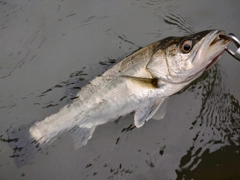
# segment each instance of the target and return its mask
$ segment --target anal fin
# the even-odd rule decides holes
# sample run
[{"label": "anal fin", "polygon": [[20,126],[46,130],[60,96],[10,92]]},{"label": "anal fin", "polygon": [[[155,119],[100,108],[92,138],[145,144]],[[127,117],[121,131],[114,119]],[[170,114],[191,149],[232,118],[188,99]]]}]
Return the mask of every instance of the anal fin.
[{"label": "anal fin", "polygon": [[95,129],[95,126],[91,128],[90,128],[75,126],[71,131],[75,149],[77,149],[87,144],[88,140],[91,139],[93,133]]}]

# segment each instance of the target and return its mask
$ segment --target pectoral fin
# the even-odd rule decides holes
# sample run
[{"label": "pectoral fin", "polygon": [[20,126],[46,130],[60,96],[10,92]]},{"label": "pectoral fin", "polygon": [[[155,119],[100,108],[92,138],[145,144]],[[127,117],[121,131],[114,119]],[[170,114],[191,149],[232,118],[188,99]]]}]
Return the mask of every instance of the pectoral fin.
[{"label": "pectoral fin", "polygon": [[136,127],[138,128],[144,125],[145,121],[147,121],[153,117],[153,116],[157,111],[161,105],[163,103],[164,99],[158,99],[156,100],[151,104],[137,109],[134,116],[134,122]]},{"label": "pectoral fin", "polygon": [[164,118],[166,113],[166,108],[168,103],[168,99],[169,98],[165,99],[162,103],[159,108],[153,116],[152,119],[156,120],[160,120]]},{"label": "pectoral fin", "polygon": [[158,88],[158,83],[159,79],[155,78],[147,78],[137,77],[127,76],[123,76],[121,77],[127,78],[135,82],[141,84],[139,85],[151,88]]},{"label": "pectoral fin", "polygon": [[91,138],[93,133],[95,129],[95,126],[91,128],[89,128],[76,126],[72,129],[71,134],[72,132],[72,136],[74,143],[75,149],[77,149],[87,144],[88,140]]}]

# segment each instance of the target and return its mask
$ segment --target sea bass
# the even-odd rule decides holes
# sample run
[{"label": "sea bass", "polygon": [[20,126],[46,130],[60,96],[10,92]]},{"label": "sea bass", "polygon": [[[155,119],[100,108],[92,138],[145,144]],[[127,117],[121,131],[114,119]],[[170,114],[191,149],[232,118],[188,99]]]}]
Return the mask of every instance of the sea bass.
[{"label": "sea bass", "polygon": [[[14,154],[16,161],[19,165],[26,163],[31,156],[30,154],[37,149],[54,141],[59,134],[65,131],[71,131],[76,149],[86,144],[91,137],[96,127],[119,118],[132,112],[135,112],[134,117],[134,123],[137,128],[143,126],[145,122],[152,118],[159,119],[164,118],[164,111],[161,111],[161,106],[167,98],[181,90],[198,77],[218,60],[225,49],[232,41],[226,36],[224,31],[214,30],[208,30],[182,37],[169,37],[151,44],[139,50],[128,56],[101,75],[97,77],[79,91],[75,100],[61,109],[56,113],[34,124],[27,130],[28,134],[23,137],[17,136],[11,141],[10,145],[15,149]],[[28,138],[28,141],[23,138]]]}]

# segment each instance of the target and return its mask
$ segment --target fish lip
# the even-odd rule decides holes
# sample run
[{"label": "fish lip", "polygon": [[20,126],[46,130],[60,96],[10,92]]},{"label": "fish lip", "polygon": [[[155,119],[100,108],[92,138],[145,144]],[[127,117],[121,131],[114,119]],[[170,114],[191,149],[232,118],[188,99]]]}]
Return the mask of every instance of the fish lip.
[{"label": "fish lip", "polygon": [[208,42],[204,42],[204,45],[207,45],[207,47],[210,47],[217,44],[218,42],[222,42],[222,45],[224,45],[228,46],[230,44],[231,40],[231,38],[227,36],[225,31],[219,30],[213,30],[212,33],[211,32],[208,36],[210,37],[206,37],[207,40],[206,41]]},{"label": "fish lip", "polygon": [[[218,42],[222,42],[223,46],[222,48],[224,49],[214,57],[211,61],[206,67],[205,70],[211,69],[209,68],[211,67],[220,59],[221,55],[225,52],[225,48],[229,46],[231,42],[231,38],[227,36],[225,31],[220,31],[216,32],[214,39],[212,41],[209,46],[212,46],[218,43]],[[225,45],[227,46],[224,46]]]},{"label": "fish lip", "polygon": [[[228,47],[229,46],[231,42],[231,38],[227,36],[225,31],[219,30],[214,30],[211,32],[205,37],[203,42],[199,50],[200,53],[198,53],[200,58],[202,55],[202,53],[206,55],[203,57],[206,57],[208,59],[206,65],[203,69],[203,70],[207,70],[215,64],[219,59],[224,52],[226,47]],[[211,51],[215,51],[216,52],[211,52]],[[217,47],[214,47],[215,46]]]},{"label": "fish lip", "polygon": [[216,30],[215,32],[214,30],[215,34],[209,46],[211,46],[215,44],[220,41],[224,40],[225,41],[231,41],[231,38],[227,36],[225,31],[220,31]]},{"label": "fish lip", "polygon": [[222,50],[219,54],[214,57],[212,61],[208,64],[205,70],[211,69],[209,68],[212,67],[220,58],[225,51],[225,49],[229,46],[232,40],[231,39],[229,36],[227,36],[225,31],[219,31],[218,35],[217,33],[216,35],[212,42],[211,42],[209,46],[211,46],[217,43],[218,42],[223,40],[223,43],[227,44],[224,49],[224,50]]}]

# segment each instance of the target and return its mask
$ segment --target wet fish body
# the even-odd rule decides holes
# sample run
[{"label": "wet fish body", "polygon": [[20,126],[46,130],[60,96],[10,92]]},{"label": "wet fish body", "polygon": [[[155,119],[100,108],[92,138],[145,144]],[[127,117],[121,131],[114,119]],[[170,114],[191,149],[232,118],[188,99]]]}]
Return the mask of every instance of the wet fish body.
[{"label": "wet fish body", "polygon": [[[78,98],[71,104],[64,107],[57,113],[46,118],[45,120],[38,122],[30,128],[31,135],[40,142],[48,142],[54,137],[62,131],[69,130],[75,126],[80,128],[90,129],[102,124],[106,123],[109,121],[114,120],[121,116],[128,114],[134,111],[148,109],[156,100],[160,103],[167,97],[182,89],[182,88],[187,83],[181,84],[162,84],[161,88],[156,87],[159,83],[157,79],[155,79],[156,86],[154,83],[154,79],[150,72],[146,71],[146,66],[154,53],[154,47],[160,43],[155,43],[142,49],[138,52],[131,55],[100,76],[96,78],[83,88],[77,95]],[[142,126],[147,119],[140,120],[136,119],[134,124],[138,127]]]},{"label": "wet fish body", "polygon": [[[208,66],[214,64],[219,58],[221,54],[230,43],[230,39],[225,37],[225,32],[216,30],[210,30],[183,37],[169,37],[151,44],[130,55],[121,61],[101,75],[97,77],[79,91],[75,100],[70,104],[65,106],[58,112],[36,123],[29,128],[29,137],[41,147],[52,142],[59,134],[65,131],[71,131],[76,149],[86,144],[91,137],[94,131],[97,126],[115,120],[121,116],[134,112],[134,123],[136,127],[140,127],[151,118],[160,119],[164,117],[164,110],[160,110],[163,106],[163,102],[170,96],[178,92],[204,72]],[[21,151],[17,152],[18,156],[18,162],[24,163],[28,161],[23,154],[31,153],[28,147],[31,143],[29,142],[25,144],[21,143],[21,147]],[[20,146],[17,142],[12,143],[12,148]]]}]

